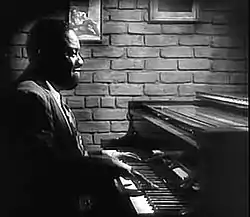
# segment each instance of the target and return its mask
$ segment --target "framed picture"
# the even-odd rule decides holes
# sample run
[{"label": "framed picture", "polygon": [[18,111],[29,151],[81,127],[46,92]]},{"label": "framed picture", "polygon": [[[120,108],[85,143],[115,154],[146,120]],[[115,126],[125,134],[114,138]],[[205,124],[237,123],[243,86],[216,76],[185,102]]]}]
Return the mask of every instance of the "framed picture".
[{"label": "framed picture", "polygon": [[149,19],[150,22],[192,22],[197,21],[198,17],[198,5],[196,1],[194,0],[150,0],[150,4]]},{"label": "framed picture", "polygon": [[101,0],[90,0],[80,1],[74,0],[76,1],[70,1],[69,8],[69,25],[73,28],[76,33],[76,34],[81,42],[91,43],[94,42],[100,42],[102,38],[101,18],[102,12],[101,4]]}]

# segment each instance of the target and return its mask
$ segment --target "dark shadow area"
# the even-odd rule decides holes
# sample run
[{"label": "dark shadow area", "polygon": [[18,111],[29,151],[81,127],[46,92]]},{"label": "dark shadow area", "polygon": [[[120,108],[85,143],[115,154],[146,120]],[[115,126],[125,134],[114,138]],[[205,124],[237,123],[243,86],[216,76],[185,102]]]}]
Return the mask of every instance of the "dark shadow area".
[{"label": "dark shadow area", "polygon": [[[59,10],[68,11],[69,0],[40,0],[36,1],[26,0],[4,0],[6,1],[1,1],[0,6],[1,31],[0,38],[0,77],[1,75],[0,84],[0,90],[4,89],[9,83],[13,78],[12,78],[8,54],[8,50],[10,42],[10,40],[16,32],[26,24],[39,18],[47,15],[52,14]],[[200,0],[196,1],[201,3],[208,2],[210,6],[217,3],[215,2],[222,2],[226,5],[232,6],[233,12],[231,17],[229,17],[229,23],[232,34],[241,35],[246,36],[247,41],[246,42],[248,45],[248,0]],[[4,91],[0,91],[1,93]]]},{"label": "dark shadow area", "polygon": [[45,0],[41,1],[21,0],[9,0],[5,1],[1,1],[0,6],[1,33],[0,36],[0,74],[1,78],[0,81],[0,85],[1,93],[3,92],[2,90],[6,88],[9,84],[12,79],[9,54],[8,48],[9,50],[10,41],[14,34],[15,34],[24,26],[28,23],[47,15],[52,14],[59,10],[63,10],[67,11],[68,4],[68,0],[51,0],[53,1]]},{"label": "dark shadow area", "polygon": [[11,161],[14,155],[6,144],[8,144],[5,139],[9,136],[7,135],[9,132],[5,130],[9,120],[12,116],[10,107],[11,103],[9,100],[9,87],[13,79],[11,72],[10,58],[9,53],[10,41],[13,36],[20,31],[20,29],[28,23],[47,15],[52,14],[59,10],[67,10],[68,2],[67,0],[43,0],[39,1],[23,0],[5,0],[0,2],[0,17],[1,23],[0,46],[0,98],[1,102],[0,111],[0,156],[1,168],[0,166],[1,174],[1,189],[0,187],[1,195],[0,200],[2,201],[0,207],[0,216],[9,216],[5,214],[6,205],[11,198],[12,193],[14,192],[14,188],[11,183],[15,180],[15,171],[12,169],[14,168]]}]

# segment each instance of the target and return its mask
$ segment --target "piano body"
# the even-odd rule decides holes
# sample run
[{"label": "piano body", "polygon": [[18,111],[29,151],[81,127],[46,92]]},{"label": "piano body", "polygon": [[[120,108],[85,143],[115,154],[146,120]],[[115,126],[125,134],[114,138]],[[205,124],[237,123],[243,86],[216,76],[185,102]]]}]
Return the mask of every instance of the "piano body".
[{"label": "piano body", "polygon": [[132,151],[141,157],[142,161],[127,160],[123,162],[130,164],[152,182],[158,185],[160,189],[152,189],[140,181],[123,179],[122,177],[115,181],[120,190],[135,189],[142,193],[138,196],[127,196],[124,201],[128,201],[128,208],[132,212],[127,216],[186,216],[209,217],[247,217],[248,185],[248,174],[247,170],[248,160],[248,98],[198,92],[193,100],[145,101],[129,101],[128,115],[129,119],[129,129],[126,135],[120,138],[102,142],[102,148],[114,151]]}]

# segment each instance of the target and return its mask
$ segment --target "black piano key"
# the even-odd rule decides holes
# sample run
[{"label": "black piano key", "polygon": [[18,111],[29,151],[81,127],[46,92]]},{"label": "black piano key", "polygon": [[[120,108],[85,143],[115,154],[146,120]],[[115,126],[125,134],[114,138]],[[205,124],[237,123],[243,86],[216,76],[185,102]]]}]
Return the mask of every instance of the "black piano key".
[{"label": "black piano key", "polygon": [[160,188],[169,189],[167,188],[166,188],[165,184],[161,183],[159,183],[155,182],[157,183],[152,182],[155,184]]},{"label": "black piano key", "polygon": [[164,205],[175,206],[180,206],[178,205],[183,206],[185,205],[181,203],[179,203],[179,201],[168,200],[162,201],[164,200],[160,201],[162,200],[156,201],[152,201],[154,200],[150,201],[150,204],[157,205],[155,206],[160,205]]},{"label": "black piano key", "polygon": [[164,183],[162,180],[156,177],[151,177],[149,178],[152,182],[153,181]]},{"label": "black piano key", "polygon": [[[167,189],[165,185],[161,183],[154,182],[150,180],[148,181],[150,181],[154,184],[158,186],[160,188]],[[147,183],[137,183],[142,185],[141,186],[146,188],[148,185]],[[151,187],[150,189],[152,189]]]},{"label": "black piano key", "polygon": [[165,200],[180,201],[180,200],[173,196],[149,196],[151,197],[147,197],[150,201],[154,201]]},{"label": "black piano key", "polygon": [[[148,191],[152,190],[152,187],[147,185],[145,186],[140,186],[139,184],[138,189],[146,193],[146,191]],[[158,189],[161,190],[165,190],[167,189],[161,188]]]},{"label": "black piano key", "polygon": [[162,180],[157,179],[149,177],[148,179],[152,182],[164,185],[165,186],[166,186],[162,181]]},{"label": "black piano key", "polygon": [[144,193],[149,196],[173,196],[173,195],[170,191],[166,191],[164,188],[164,191],[160,191],[159,189],[159,192],[155,191],[152,191],[151,189],[148,189],[144,190]]},{"label": "black piano key", "polygon": [[182,199],[178,196],[171,194],[166,193],[162,194],[149,194],[145,193],[145,197],[146,196],[149,198],[154,198],[158,199],[159,198],[166,199],[170,198],[178,200],[184,200]]},{"label": "black piano key", "polygon": [[136,169],[140,170],[144,170],[150,172],[154,172],[149,166],[143,165],[135,165],[127,164],[129,165]]},{"label": "black piano key", "polygon": [[134,169],[137,171],[141,173],[145,176],[148,175],[149,176],[156,177],[155,173],[141,170],[136,169],[138,170]]},{"label": "black piano key", "polygon": [[180,216],[185,217],[183,216],[188,216],[189,212],[188,211],[184,209],[178,210],[173,210],[163,209],[159,209],[155,208],[154,211],[154,212],[157,216],[159,214],[160,216],[164,215],[162,216]]},{"label": "black piano key", "polygon": [[172,195],[172,192],[171,191],[167,189],[162,189],[164,190],[159,189],[155,190],[153,189],[151,190],[145,190],[145,193],[149,195],[162,195],[167,194],[168,195]]},{"label": "black piano key", "polygon": [[152,170],[151,167],[149,167],[147,163],[140,162],[136,162],[122,161],[130,165],[131,166],[139,166],[137,167],[142,166],[148,167],[149,170]]},{"label": "black piano key", "polygon": [[186,208],[182,206],[172,205],[153,205],[154,210],[170,210],[175,211],[173,210],[178,211],[185,209]]},{"label": "black piano key", "polygon": [[153,202],[161,202],[168,201],[166,202],[170,201],[172,203],[180,204],[185,205],[183,204],[188,204],[187,201],[181,200],[174,198],[170,198],[172,197],[166,198],[166,197],[164,198],[147,198],[148,201]]},{"label": "black piano key", "polygon": [[153,202],[151,203],[155,202],[159,202],[157,201],[162,202],[166,201],[166,202],[170,201],[174,201],[178,204],[183,204],[181,203],[177,200],[175,200],[177,199],[172,197],[171,199],[171,197],[167,198],[166,197],[164,198],[154,198],[154,199],[150,197],[147,197],[147,199],[150,203]]},{"label": "black piano key", "polygon": [[151,197],[157,197],[155,198],[160,197],[164,197],[162,198],[166,197],[173,198],[177,198],[171,194],[167,193],[157,194],[146,193],[145,195],[150,198]]},{"label": "black piano key", "polygon": [[[140,161],[140,162],[131,159],[127,159],[123,162],[133,167],[136,171],[140,172],[143,176],[153,183],[157,185],[160,189],[153,189],[142,180],[141,179],[133,180],[138,189],[144,192],[146,198],[149,206],[151,206],[156,214],[160,213],[160,216],[186,216],[182,214],[188,213],[187,210],[188,205],[187,201],[183,200],[182,197],[183,193],[179,192],[175,187],[171,185],[172,180],[168,178],[168,174],[163,176],[158,176],[159,172],[158,170],[153,169],[149,163]],[[139,154],[138,156],[142,159],[144,158]],[[131,151],[130,149],[126,151]],[[165,172],[162,173],[165,174]]]}]

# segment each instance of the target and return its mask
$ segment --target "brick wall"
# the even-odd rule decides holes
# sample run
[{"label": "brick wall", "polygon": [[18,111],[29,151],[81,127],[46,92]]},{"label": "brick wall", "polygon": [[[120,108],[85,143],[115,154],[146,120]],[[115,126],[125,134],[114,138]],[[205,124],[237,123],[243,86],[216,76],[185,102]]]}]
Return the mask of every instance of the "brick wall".
[{"label": "brick wall", "polygon": [[[192,24],[156,24],[148,23],[148,0],[104,0],[103,5],[103,43],[99,45],[82,45],[81,50],[85,60],[79,85],[74,90],[62,92],[77,118],[79,131],[83,134],[85,143],[99,144],[101,139],[119,137],[126,133],[128,125],[126,117],[128,101],[142,99],[156,99],[185,98],[194,96],[195,91],[238,93],[247,91],[247,54],[244,27],[239,27],[235,17],[236,12],[232,8],[233,4],[217,1],[200,1],[200,19],[198,23]],[[12,37],[10,49],[12,73],[12,80],[19,76],[28,63],[25,44],[29,27],[29,23]]]}]

